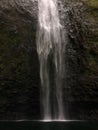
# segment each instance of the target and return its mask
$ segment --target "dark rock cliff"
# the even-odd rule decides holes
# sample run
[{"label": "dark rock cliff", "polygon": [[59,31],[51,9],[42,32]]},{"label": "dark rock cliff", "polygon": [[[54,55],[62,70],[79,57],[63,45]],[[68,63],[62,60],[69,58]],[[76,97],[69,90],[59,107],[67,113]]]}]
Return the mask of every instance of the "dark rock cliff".
[{"label": "dark rock cliff", "polygon": [[67,86],[69,91],[69,95],[65,98],[68,98],[69,97],[68,101],[69,107],[68,107],[70,115],[73,119],[91,119],[89,120],[97,119],[98,111],[98,95],[97,91],[98,85],[98,59],[97,61],[98,55],[98,21],[98,3],[96,0],[93,2],[87,2],[87,1],[75,4],[75,6],[72,6],[72,10],[67,13],[69,14],[68,16],[70,25],[68,27],[68,33],[70,41],[68,45],[67,44],[66,58],[68,65],[67,70],[68,70],[67,74],[67,78],[66,82],[68,83]]},{"label": "dark rock cliff", "polygon": [[0,119],[22,119],[31,118],[35,119],[39,117],[40,113],[39,108],[40,110],[39,95],[40,78],[39,75],[39,63],[37,54],[36,49],[36,32],[37,26],[36,17],[32,15],[32,16],[26,11],[21,7],[17,8],[8,5],[5,8],[1,6],[0,7]]}]

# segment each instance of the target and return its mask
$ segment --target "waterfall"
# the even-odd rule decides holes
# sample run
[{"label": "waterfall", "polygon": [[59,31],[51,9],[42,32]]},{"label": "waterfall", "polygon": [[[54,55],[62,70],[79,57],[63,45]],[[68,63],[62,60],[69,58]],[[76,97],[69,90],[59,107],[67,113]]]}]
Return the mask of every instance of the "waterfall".
[{"label": "waterfall", "polygon": [[[59,15],[58,10],[58,5],[57,0],[38,0],[38,7],[39,11],[38,15],[38,19],[39,25],[38,23],[37,40],[37,50],[39,58],[40,65],[40,69],[41,87],[41,102],[42,114],[42,118],[45,120],[63,120],[65,119],[64,110],[62,90],[63,83],[64,69],[64,58],[65,44],[63,27],[60,23]],[[49,63],[49,56],[51,56],[51,58],[53,61],[54,67],[54,71],[52,72],[56,73],[54,75],[54,86],[51,86],[50,82]],[[53,90],[51,89],[54,88]],[[52,97],[53,99],[50,98]]]}]

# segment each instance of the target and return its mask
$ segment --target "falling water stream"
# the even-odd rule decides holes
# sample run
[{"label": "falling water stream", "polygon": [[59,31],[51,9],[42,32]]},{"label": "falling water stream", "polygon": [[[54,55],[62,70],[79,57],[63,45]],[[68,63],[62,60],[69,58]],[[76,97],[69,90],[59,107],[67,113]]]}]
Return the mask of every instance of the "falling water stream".
[{"label": "falling water stream", "polygon": [[[37,51],[39,56],[40,68],[40,75],[42,88],[41,86],[41,92],[42,118],[45,120],[64,120],[65,118],[64,114],[64,110],[62,94],[62,88],[64,69],[64,53],[65,47],[64,42],[65,42],[64,38],[64,34],[63,27],[60,23],[57,0],[38,0],[38,5],[39,9],[38,20],[39,22],[37,34]],[[53,88],[50,84],[49,62],[49,56],[52,54],[51,58],[53,59],[54,67],[54,74],[55,72],[54,81],[55,81],[54,88],[52,91],[55,91],[52,93],[51,92],[52,87]],[[53,96],[52,96],[54,99],[53,98],[51,103],[51,94],[53,94]]]}]

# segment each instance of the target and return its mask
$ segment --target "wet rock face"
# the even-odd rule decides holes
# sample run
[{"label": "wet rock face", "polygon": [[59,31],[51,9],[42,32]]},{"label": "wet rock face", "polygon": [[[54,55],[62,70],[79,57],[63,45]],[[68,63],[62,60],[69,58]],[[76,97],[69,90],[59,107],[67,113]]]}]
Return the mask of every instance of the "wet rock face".
[{"label": "wet rock face", "polygon": [[[1,0],[0,3],[0,119],[21,119],[25,118],[30,119],[36,119],[40,118],[40,101],[39,103],[40,95],[40,83],[39,64],[38,57],[36,49],[36,34],[37,28],[38,0],[25,1],[24,5],[22,0]],[[97,91],[98,85],[97,80],[98,82],[98,55],[97,51],[98,46],[97,41],[98,41],[97,36],[98,36],[97,32],[98,28],[97,18],[98,7],[90,2],[87,3],[74,0],[63,1],[59,0],[58,2],[59,6],[60,19],[66,31],[68,38],[68,42],[66,46],[65,55],[65,63],[66,73],[64,79],[64,91],[65,114],[68,114],[68,118],[75,119],[98,119],[98,96]]]},{"label": "wet rock face", "polygon": [[[80,8],[78,12],[78,5],[76,9],[74,6],[72,10],[67,13],[69,14],[68,16],[70,25],[68,26],[67,27],[69,39],[69,44],[67,45],[66,54],[66,60],[67,66],[65,65],[67,69],[67,75],[66,80],[67,84],[67,88],[66,90],[68,90],[69,94],[65,90],[67,97],[65,96],[68,100],[68,111],[70,111],[70,117],[74,119],[91,119],[89,120],[97,119],[98,107],[97,102],[98,104],[98,96],[97,91],[98,83],[97,85],[98,77],[98,72],[97,70],[98,66],[98,62],[97,57],[98,59],[97,50],[97,46],[98,38],[97,40],[98,35],[97,33],[98,27],[97,16],[98,12],[96,4],[94,5],[95,4],[91,2],[85,3],[87,2],[83,3],[83,8]],[[86,114],[81,114],[81,113],[85,113]],[[83,12],[79,12],[83,10]],[[79,15],[77,14],[80,13]]]},{"label": "wet rock face", "polygon": [[4,9],[8,10],[12,10],[13,9],[22,14],[26,15],[26,14],[34,18],[35,19],[37,19],[38,6],[36,5],[38,5],[38,1],[36,0],[1,0],[0,3],[0,7],[2,10],[6,10]]},{"label": "wet rock face", "polygon": [[1,6],[0,11],[0,116],[1,114],[0,119],[24,119],[28,118],[28,119],[32,118],[35,119],[39,118],[40,113],[39,110],[40,109],[39,102],[39,96],[40,96],[39,92],[40,84],[39,69],[39,65],[38,58],[36,50],[36,34],[37,24],[35,16],[31,15],[29,12],[25,11],[22,7],[16,8],[6,5],[8,6],[4,8],[2,4]]}]

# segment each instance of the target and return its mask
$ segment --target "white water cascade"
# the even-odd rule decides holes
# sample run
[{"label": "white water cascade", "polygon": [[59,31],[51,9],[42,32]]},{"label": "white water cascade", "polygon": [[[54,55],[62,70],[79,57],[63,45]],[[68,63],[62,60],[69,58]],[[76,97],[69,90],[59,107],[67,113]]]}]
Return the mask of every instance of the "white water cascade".
[{"label": "white water cascade", "polygon": [[[39,58],[40,66],[40,70],[41,86],[42,84],[41,91],[41,100],[42,116],[43,120],[65,120],[64,110],[62,94],[62,88],[64,72],[64,58],[65,44],[63,27],[60,23],[57,0],[38,0],[39,13],[38,16],[38,22],[39,22],[37,34],[37,50]],[[49,63],[49,62],[49,55],[52,58],[54,66],[54,71],[52,72],[56,73],[54,75],[54,86],[51,86],[50,83]],[[52,96],[52,100],[51,98]],[[50,66],[51,68],[51,65]]]}]

